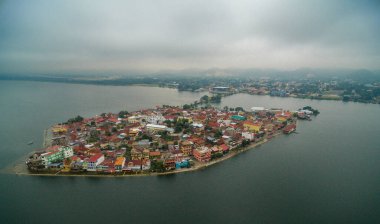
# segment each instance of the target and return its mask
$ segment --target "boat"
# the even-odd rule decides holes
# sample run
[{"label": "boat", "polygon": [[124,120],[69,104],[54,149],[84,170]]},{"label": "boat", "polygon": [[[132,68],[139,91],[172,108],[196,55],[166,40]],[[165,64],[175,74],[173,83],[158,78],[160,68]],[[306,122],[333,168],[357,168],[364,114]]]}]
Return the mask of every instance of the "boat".
[{"label": "boat", "polygon": [[27,143],[27,145],[31,145],[35,142],[31,141]]}]

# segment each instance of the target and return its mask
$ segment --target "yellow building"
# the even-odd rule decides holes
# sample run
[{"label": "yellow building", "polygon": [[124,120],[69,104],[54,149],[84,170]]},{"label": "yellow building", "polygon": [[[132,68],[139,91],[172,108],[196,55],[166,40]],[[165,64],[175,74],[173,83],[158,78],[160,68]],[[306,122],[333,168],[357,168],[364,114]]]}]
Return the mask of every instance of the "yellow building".
[{"label": "yellow building", "polygon": [[259,132],[262,126],[262,124],[260,123],[255,123],[251,121],[246,121],[243,123],[243,127],[249,131],[254,132]]},{"label": "yellow building", "polygon": [[277,119],[279,122],[283,122],[287,121],[287,118],[282,116],[278,116],[280,117],[277,117]]},{"label": "yellow building", "polygon": [[132,160],[140,160],[144,158],[147,159],[149,159],[149,153],[150,153],[149,149],[138,146],[133,146],[132,150],[131,151],[131,156]]},{"label": "yellow building", "polygon": [[137,116],[131,116],[127,118],[128,123],[132,123],[132,124],[140,122],[140,118]]},{"label": "yellow building", "polygon": [[125,165],[125,161],[126,161],[125,157],[117,157],[115,163],[114,162],[115,170],[118,171],[122,171],[123,166]]},{"label": "yellow building", "polygon": [[192,123],[193,121],[192,117],[188,116],[190,117],[180,116],[178,118],[177,116],[177,121],[186,120],[188,120],[188,123]]},{"label": "yellow building", "polygon": [[52,132],[55,134],[61,133],[65,133],[67,132],[67,128],[65,126],[61,125],[57,125],[52,128]]},{"label": "yellow building", "polygon": [[71,170],[71,165],[73,161],[72,162],[71,158],[67,158],[64,160],[62,172],[70,172]]},{"label": "yellow building", "polygon": [[180,150],[181,150],[183,154],[187,156],[192,155],[193,147],[193,143],[189,141],[188,141],[184,140],[186,141],[181,142],[181,145]]}]

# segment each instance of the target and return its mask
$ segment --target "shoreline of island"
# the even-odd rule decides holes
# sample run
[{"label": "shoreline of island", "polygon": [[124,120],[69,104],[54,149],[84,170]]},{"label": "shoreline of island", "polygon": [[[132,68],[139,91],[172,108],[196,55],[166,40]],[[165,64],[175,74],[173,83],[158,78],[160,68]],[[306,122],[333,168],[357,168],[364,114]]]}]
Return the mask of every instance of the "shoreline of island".
[{"label": "shoreline of island", "polygon": [[[43,149],[29,154],[24,166],[16,165],[12,171],[19,175],[50,176],[109,176],[113,177],[126,176],[150,176],[167,175],[198,170],[208,167],[226,160],[248,150],[264,144],[280,134],[289,134],[296,131],[297,119],[308,119],[315,110],[308,106],[293,112],[277,108],[268,109],[261,107],[251,107],[252,112],[246,111],[241,107],[233,108],[224,107],[223,109],[213,107],[209,105],[199,108],[199,103],[195,104],[186,104],[182,107],[165,105],[151,109],[144,109],[132,112],[121,111],[117,114],[113,113],[103,113],[90,118],[83,118],[79,116],[70,119],[66,122],[54,125],[45,130],[43,134]],[[201,103],[213,101],[215,97],[204,96],[200,99]]]},{"label": "shoreline of island", "polygon": [[[204,163],[198,163],[197,165],[190,168],[186,168],[178,170],[174,170],[165,172],[159,172],[137,173],[133,174],[129,173],[110,174],[94,173],[38,173],[29,172],[28,170],[21,171],[17,171],[16,167],[20,166],[24,166],[24,163],[19,163],[3,169],[2,173],[8,174],[12,174],[22,176],[30,176],[53,177],[109,177],[113,178],[128,177],[137,177],[158,176],[162,176],[178,174],[183,173],[192,172],[204,169],[222,162],[226,160],[230,159],[240,154],[256,148],[266,143],[271,142],[267,139],[263,139],[262,141],[256,142],[232,152],[220,158]],[[271,137],[277,137],[283,133],[279,132],[272,135]]]}]

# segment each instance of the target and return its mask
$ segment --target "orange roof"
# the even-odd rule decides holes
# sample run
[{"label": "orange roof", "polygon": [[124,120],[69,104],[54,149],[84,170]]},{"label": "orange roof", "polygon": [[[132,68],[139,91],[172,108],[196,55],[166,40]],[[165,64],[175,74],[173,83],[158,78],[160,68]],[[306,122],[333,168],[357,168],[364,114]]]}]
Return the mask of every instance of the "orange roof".
[{"label": "orange roof", "polygon": [[278,112],[276,113],[276,117],[283,117],[288,118],[292,117],[292,113],[288,111],[284,112]]},{"label": "orange roof", "polygon": [[259,123],[255,123],[251,121],[245,121],[244,124],[254,126],[260,126],[263,124]]},{"label": "orange roof", "polygon": [[150,154],[148,155],[153,156],[160,156],[161,155],[160,151],[152,151],[148,153]]},{"label": "orange roof", "polygon": [[125,157],[117,157],[115,162],[114,165],[117,166],[117,165],[122,166],[125,161]]}]

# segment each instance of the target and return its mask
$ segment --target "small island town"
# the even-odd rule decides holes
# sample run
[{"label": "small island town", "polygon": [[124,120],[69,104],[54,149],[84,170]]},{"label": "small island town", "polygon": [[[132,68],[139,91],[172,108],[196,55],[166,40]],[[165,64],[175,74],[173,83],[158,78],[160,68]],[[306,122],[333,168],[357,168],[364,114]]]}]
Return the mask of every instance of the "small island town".
[{"label": "small island town", "polygon": [[84,118],[80,116],[70,119],[66,122],[55,125],[45,131],[44,148],[31,153],[26,162],[30,174],[69,175],[142,175],[165,174],[190,171],[211,165],[229,158],[243,151],[266,142],[280,133],[288,134],[296,132],[297,119],[310,120],[312,115],[317,115],[319,111],[307,106],[296,111],[291,111],[280,109],[268,109],[261,107],[252,107],[250,111],[246,111],[241,107],[219,109],[211,106],[199,108],[187,105],[180,107],[164,105],[153,109],[147,109],[133,112],[121,111],[117,114],[113,113],[106,113],[90,118]]}]

